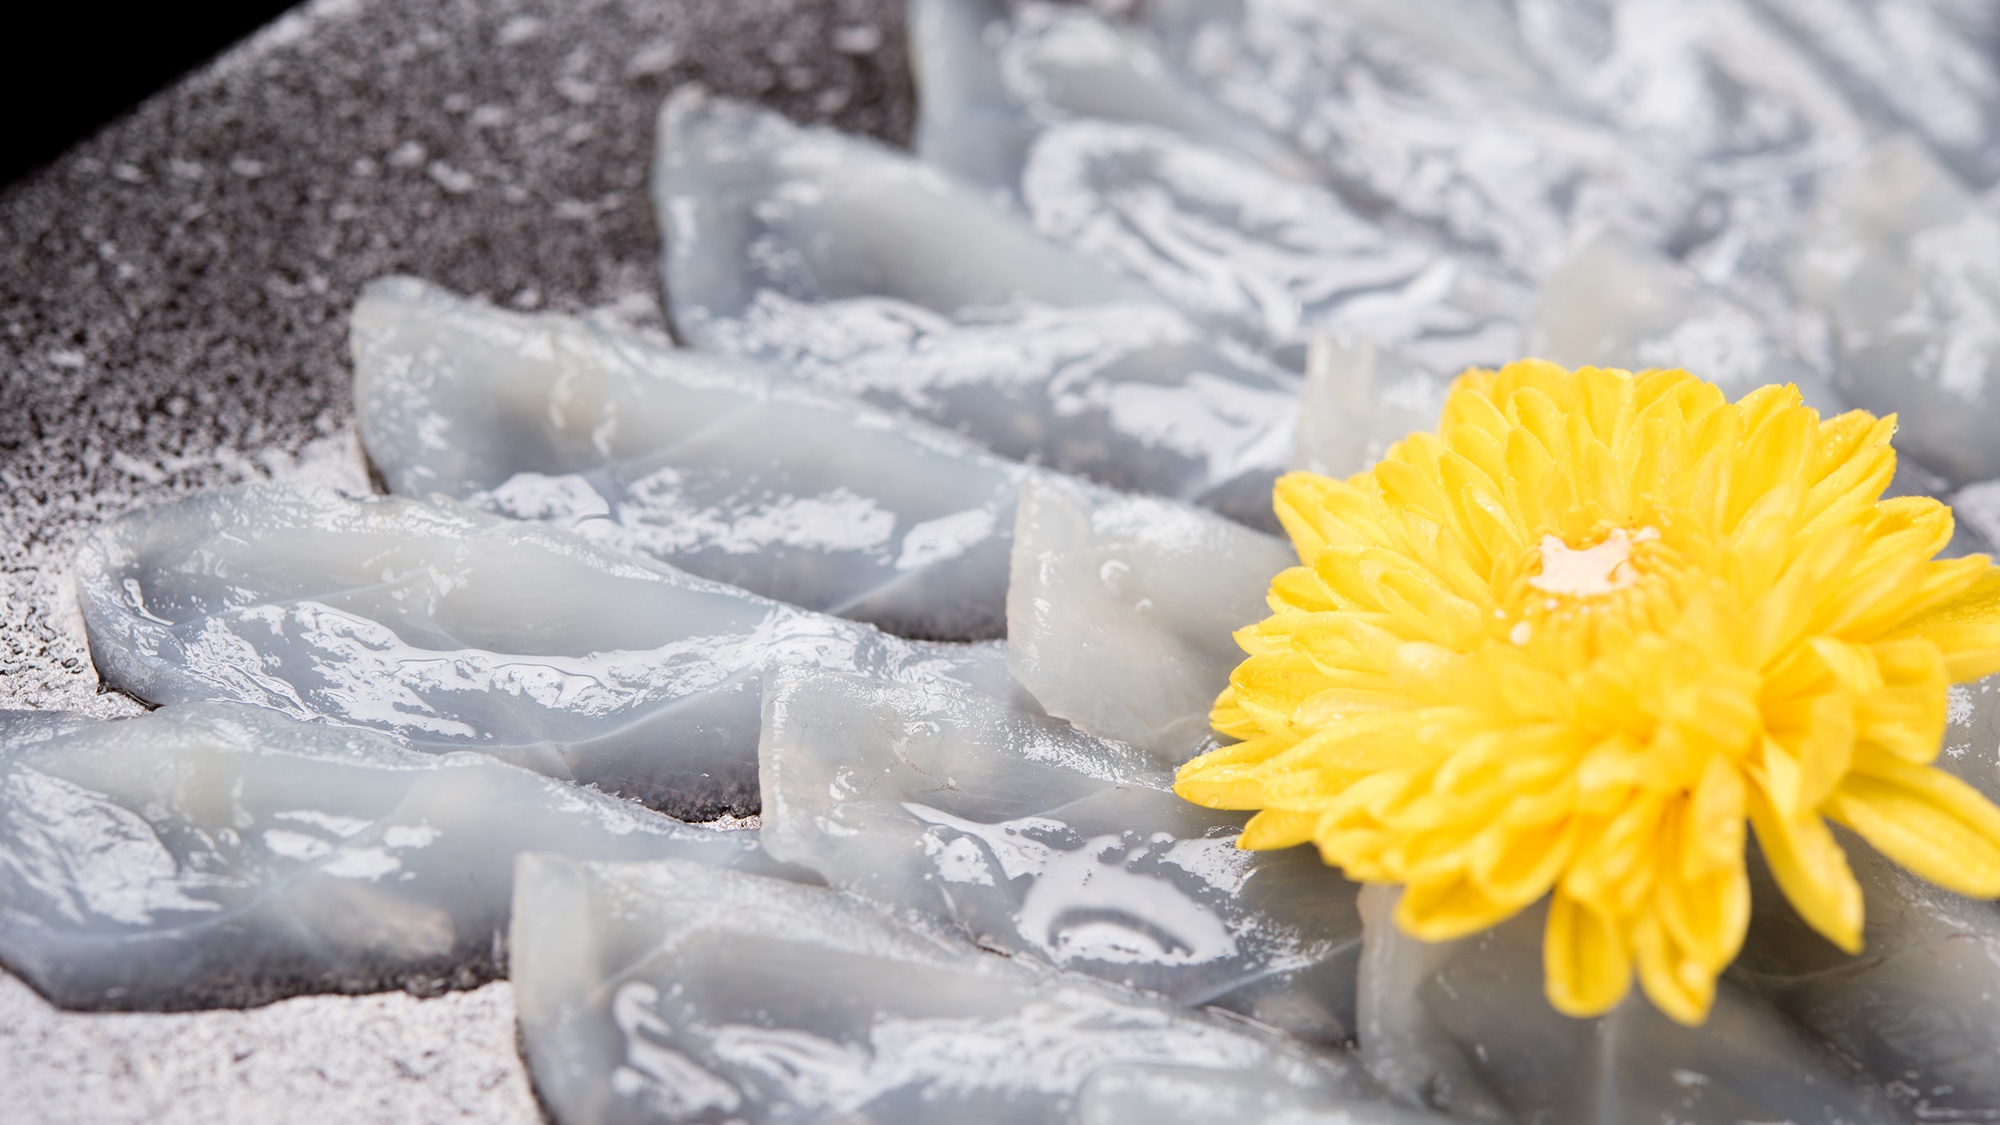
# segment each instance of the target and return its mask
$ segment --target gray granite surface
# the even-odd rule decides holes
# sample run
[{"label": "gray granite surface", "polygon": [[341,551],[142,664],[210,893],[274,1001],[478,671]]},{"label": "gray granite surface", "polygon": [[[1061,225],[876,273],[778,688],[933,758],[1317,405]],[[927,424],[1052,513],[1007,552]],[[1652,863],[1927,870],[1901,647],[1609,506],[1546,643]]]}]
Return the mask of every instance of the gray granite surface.
[{"label": "gray granite surface", "polygon": [[[901,143],[914,117],[900,0],[320,0],[303,6],[0,197],[0,707],[68,708],[110,717],[138,711],[136,701],[99,692],[69,588],[68,559],[89,528],[132,507],[250,478],[305,475],[358,489],[367,484],[352,430],[343,318],[360,285],[383,273],[408,272],[522,308],[609,309],[637,325],[664,329],[656,271],[658,239],[644,191],[655,110],[670,88],[687,81]],[[249,1012],[105,1016],[56,1013],[18,982],[0,975],[0,1080],[10,1121],[532,1121],[539,1115],[516,1052],[511,995],[504,983],[435,1000],[304,998]]]}]

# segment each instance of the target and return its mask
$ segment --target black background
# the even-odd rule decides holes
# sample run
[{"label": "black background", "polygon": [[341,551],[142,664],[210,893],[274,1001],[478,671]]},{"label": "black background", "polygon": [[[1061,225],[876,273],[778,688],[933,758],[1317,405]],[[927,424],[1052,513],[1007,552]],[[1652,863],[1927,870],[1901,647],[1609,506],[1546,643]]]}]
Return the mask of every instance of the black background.
[{"label": "black background", "polygon": [[205,0],[199,3],[81,3],[59,0],[55,3],[33,5],[34,13],[9,13],[9,21],[24,18],[7,33],[9,59],[0,70],[0,106],[8,107],[0,154],[0,184],[11,182],[58,156],[71,145],[291,7],[293,0]]}]

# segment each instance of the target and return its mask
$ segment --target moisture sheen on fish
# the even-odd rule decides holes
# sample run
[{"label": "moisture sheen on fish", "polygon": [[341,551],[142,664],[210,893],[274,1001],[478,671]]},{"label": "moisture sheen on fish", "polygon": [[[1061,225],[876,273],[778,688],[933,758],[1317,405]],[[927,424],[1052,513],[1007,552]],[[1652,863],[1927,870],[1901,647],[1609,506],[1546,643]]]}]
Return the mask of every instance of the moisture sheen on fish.
[{"label": "moisture sheen on fish", "polygon": [[1742,953],[1730,970],[1730,977],[1851,1057],[1882,1084],[1892,1099],[1917,1120],[1981,1120],[2000,1104],[2000,965],[2000,906],[1954,894],[1911,874],[1844,829],[1835,830],[1865,902],[1862,954],[1852,957],[1832,945],[1797,917],[1761,859],[1751,863],[1752,924]]},{"label": "moisture sheen on fish", "polygon": [[[911,13],[923,108],[916,147],[923,158],[1017,201],[1043,235],[1108,270],[1143,284],[1204,325],[1237,336],[1296,371],[1314,329],[1348,329],[1409,354],[1440,374],[1504,361],[1519,353],[1519,326],[1530,297],[1519,281],[1446,253],[1428,234],[1388,214],[1362,215],[1310,176],[1306,163],[1246,123],[1206,126],[1235,116],[1211,104],[1137,38],[1082,7],[925,0]],[[1258,156],[1272,147],[1286,155],[1284,162]]]},{"label": "moisture sheen on fish", "polygon": [[996,700],[940,685],[892,686],[804,670],[774,676],[768,687],[760,762],[764,842],[774,856],[818,871],[828,882],[895,909],[943,916],[959,924],[980,947],[1021,955],[1191,1004],[1219,1005],[1312,1040],[1338,1045],[1353,1034],[1353,990],[1360,926],[1353,885],[1305,849],[1249,853],[1235,846],[1245,815],[1201,809],[1172,794],[1168,773],[1129,747],[1096,739],[1063,724],[1022,714]]},{"label": "moisture sheen on fish", "polygon": [[1273,578],[1298,561],[1285,542],[1203,512],[1153,498],[1092,495],[1057,480],[1036,480],[1023,489],[1017,518],[1008,602],[1008,664],[1015,678],[1049,714],[1070,721],[1089,733],[1142,748],[1166,765],[1177,766],[1212,744],[1207,714],[1243,656],[1232,634],[1267,615],[1266,596]]},{"label": "moisture sheen on fish", "polygon": [[893,638],[868,626],[791,607],[612,551],[552,528],[398,498],[353,499],[330,491],[255,486],[203,495],[122,518],[89,537],[76,558],[78,594],[94,660],[108,682],[151,703],[236,699],[302,717],[382,730],[424,750],[475,750],[692,817],[755,809],[755,751],[763,669],[788,661],[889,678],[948,678],[1015,697],[999,646],[930,644]]},{"label": "moisture sheen on fish", "polygon": [[358,430],[373,462],[396,493],[421,498],[439,493],[503,515],[549,522],[601,543],[788,603],[872,623],[897,634],[956,640],[997,637],[1003,632],[1006,574],[1016,490],[1030,468],[992,455],[960,436],[826,392],[739,358],[672,347],[605,320],[507,312],[408,277],[372,283],[354,307],[351,331]]},{"label": "moisture sheen on fish", "polygon": [[1039,131],[1066,118],[1097,118],[1145,123],[1202,145],[1234,152],[1287,179],[1306,180],[1315,174],[1310,164],[1247,118],[1213,100],[1160,57],[1148,44],[1084,8],[1011,0],[912,0],[908,8],[913,66],[919,105],[913,146],[922,158],[1003,199],[1018,202],[1020,174]]},{"label": "moisture sheen on fish", "polygon": [[1570,367],[1603,366],[1638,371],[1654,368],[1681,368],[1719,386],[1732,401],[1768,384],[1795,384],[1807,404],[1830,418],[1846,408],[1825,375],[1808,365],[1751,310],[1708,286],[1671,258],[1612,231],[1600,229],[1581,236],[1542,285],[1536,311],[1526,330],[1527,353]]},{"label": "moisture sheen on fish", "polygon": [[1792,32],[1801,49],[1812,55],[1853,103],[1871,121],[1915,132],[1959,175],[1982,191],[2000,181],[2000,9],[1980,0],[1753,0],[1755,7]]},{"label": "moisture sheen on fish", "polygon": [[1274,527],[1269,486],[1285,462],[1294,424],[1298,379],[1234,340],[1209,335],[1147,290],[1048,243],[1018,218],[937,169],[860,138],[794,125],[773,113],[684,87],[662,109],[654,191],[665,242],[667,289],[678,331],[701,346],[773,361],[841,392],[958,430],[1003,456],[1044,464],[1118,488],[1196,501],[1253,524]]},{"label": "moisture sheen on fish", "polygon": [[1706,195],[1674,162],[1617,131],[1569,112],[1572,108],[1526,61],[1510,17],[1501,5],[1445,0],[1384,0],[1334,5],[1312,0],[1153,0],[1143,18],[1169,60],[1200,81],[1209,94],[1314,160],[1335,187],[1369,213],[1400,214],[1423,224],[1465,254],[1484,255],[1517,278],[1537,279],[1554,265],[1570,233],[1593,222],[1611,223],[1653,247],[1684,244],[1715,233],[1701,205]]},{"label": "moisture sheen on fish", "polygon": [[267,710],[232,704],[189,704],[125,720],[35,724],[0,719],[0,961],[58,1006],[82,1009],[169,1009],[252,1005],[306,992],[353,993],[400,987],[423,994],[478,984],[503,970],[515,853],[530,849],[592,859],[684,859],[806,878],[811,874],[767,859],[752,832],[705,830],[475,754],[422,755],[371,732],[298,722]]},{"label": "moisture sheen on fish", "polygon": [[564,1125],[624,1122],[870,1122],[880,1125],[973,1121],[994,1125],[1045,1125],[1070,1119],[1079,1087],[1104,1067],[1126,1064],[1240,1073],[1320,1099],[1365,1098],[1373,1088],[1342,1052],[1309,1050],[1253,1023],[1218,1013],[1180,1009],[1153,996],[986,952],[915,919],[899,920],[839,891],[685,863],[603,864],[530,854],[518,861],[511,969],[525,1050],[538,1092]]},{"label": "moisture sheen on fish", "polygon": [[2000,477],[2000,222],[1914,138],[1904,135],[1885,140],[1826,186],[1788,260],[1788,278],[1799,300],[1831,321],[1836,386],[1849,401],[1878,414],[1898,414],[1897,446],[1955,486]]},{"label": "moisture sheen on fish", "polygon": [[1550,1008],[1543,991],[1542,946],[1546,907],[1538,905],[1485,933],[1451,942],[1427,943],[1403,934],[1392,921],[1399,887],[1366,887],[1359,899],[1365,934],[1359,974],[1359,1044],[1371,1073],[1402,1099],[1461,1119],[1618,1125],[1641,1121],[1671,1121],[1688,1125],[1735,1125],[1747,1121],[1815,1122],[1824,1125],[1887,1125],[1900,1120],[1879,1089],[1824,1044],[1809,1037],[1768,1004],[1724,980],[1705,1025],[1692,1028],[1673,1022],[1635,992],[1605,1017],[1579,1021]]}]

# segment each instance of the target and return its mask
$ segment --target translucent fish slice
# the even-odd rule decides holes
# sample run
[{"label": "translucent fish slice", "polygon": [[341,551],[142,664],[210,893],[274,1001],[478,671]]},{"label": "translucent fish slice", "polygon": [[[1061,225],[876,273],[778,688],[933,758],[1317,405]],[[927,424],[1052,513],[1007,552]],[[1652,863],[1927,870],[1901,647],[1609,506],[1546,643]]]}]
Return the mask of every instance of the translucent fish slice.
[{"label": "translucent fish slice", "polygon": [[913,0],[908,9],[919,110],[913,146],[924,159],[1002,198],[1019,203],[1020,175],[1039,132],[1063,119],[1092,118],[1148,124],[1206,146],[1233,152],[1280,176],[1301,182],[1315,177],[1313,166],[1248,118],[1216,102],[1159,56],[1150,44],[1083,8],[1006,0]]},{"label": "translucent fish slice", "polygon": [[[1390,213],[1363,214],[1313,179],[1304,162],[1246,123],[1224,130],[1209,122],[1234,116],[1210,103],[1133,34],[1078,6],[973,4],[934,0],[915,5],[913,20],[924,112],[916,146],[923,157],[1019,201],[1041,234],[1107,269],[1145,285],[1206,326],[1236,335],[1297,371],[1314,328],[1345,328],[1404,351],[1445,376],[1470,365],[1503,363],[1519,353],[1518,325],[1531,299],[1521,282],[1441,251],[1435,239]],[[989,147],[975,122],[1012,139]]]},{"label": "translucent fish slice", "polygon": [[1992,1016],[2000,988],[2000,907],[1947,892],[1912,875],[1845,831],[1840,839],[1865,899],[1864,953],[1851,957],[1830,944],[1797,917],[1762,863],[1752,863],[1752,929],[1731,976],[1860,1064],[1917,1120],[1977,1120],[2000,1104],[2000,1025]]},{"label": "translucent fish slice", "polygon": [[1579,237],[1542,286],[1535,314],[1526,329],[1527,353],[1570,367],[1607,366],[1636,371],[1652,368],[1682,368],[1720,386],[1732,400],[1767,384],[1797,384],[1807,403],[1829,418],[1846,407],[1823,374],[1806,364],[1749,308],[1706,286],[1681,264],[1616,232],[1602,228]]},{"label": "translucent fish slice", "polygon": [[1901,1120],[1879,1088],[1763,1001],[1724,981],[1704,1027],[1688,1028],[1657,1012],[1636,992],[1608,1015],[1580,1021],[1554,1011],[1543,996],[1541,943],[1546,911],[1540,905],[1486,933],[1454,942],[1426,943],[1403,934],[1392,921],[1398,889],[1385,885],[1366,888],[1360,899],[1366,934],[1360,973],[1360,1050],[1372,1074],[1405,1100],[1465,1119],[1623,1123],[1646,1120],[1713,1123],[1778,1120],[1884,1125]]},{"label": "translucent fish slice", "polygon": [[421,755],[370,732],[297,722],[269,711],[230,704],[192,704],[120,721],[71,723],[67,732],[34,740],[12,723],[0,727],[0,960],[58,1006],[88,1009],[171,1009],[254,1005],[305,992],[353,993],[400,987],[423,994],[478,984],[502,971],[515,854],[527,848],[595,859],[679,858],[811,879],[764,856],[753,832],[701,829],[474,754]]},{"label": "translucent fish slice", "polygon": [[94,660],[109,683],[154,704],[219,699],[253,703],[294,716],[378,729],[426,751],[472,749],[698,819],[719,810],[753,811],[760,678],[766,665],[796,662],[891,678],[949,678],[1015,696],[999,645],[959,646],[905,641],[853,622],[804,611],[611,551],[551,528],[397,498],[355,499],[328,492],[262,486],[207,494],[129,516],[94,533],[76,557],[78,592]]},{"label": "translucent fish slice", "polygon": [[950,918],[978,944],[1194,1004],[1213,1004],[1324,1043],[1344,1043],[1353,1034],[1353,991],[1360,922],[1354,906],[1356,888],[1305,849],[1252,853],[1234,847],[1245,817],[1198,808],[1171,794],[1169,776],[1135,752],[970,692],[937,686],[899,687],[798,670],[774,677],[766,694],[765,733],[760,749],[765,843],[772,855],[819,871],[827,881],[885,905]]},{"label": "translucent fish slice", "polygon": [[529,855],[519,863],[511,967],[524,1041],[538,1093],[565,1124],[631,1121],[782,1121],[861,1120],[891,1125],[952,1121],[1036,1125],[1066,1120],[1079,1087],[1102,1066],[1136,1064],[1245,1073],[1323,1099],[1366,1097],[1371,1086],[1341,1053],[1305,1050],[1260,1026],[1220,1014],[1183,1010],[1144,994],[983,952],[954,936],[889,916],[841,892],[683,863],[600,864]]},{"label": "translucent fish slice", "polygon": [[1916,139],[1903,135],[1882,142],[1825,188],[1786,265],[1791,286],[1801,303],[1824,314],[1831,323],[1836,386],[1847,400],[1879,414],[1898,414],[1898,447],[1956,486],[2000,476],[2000,353],[2000,219],[1989,213]]},{"label": "translucent fish slice", "polygon": [[1609,222],[1652,246],[1689,245],[1713,235],[1698,211],[1706,193],[1669,160],[1611,129],[1564,111],[1565,100],[1529,66],[1506,6],[1465,0],[1401,0],[1333,5],[1308,0],[1161,0],[1146,6],[1145,23],[1172,63],[1197,79],[1216,100],[1252,119],[1314,161],[1342,194],[1369,212],[1399,213],[1427,226],[1460,252],[1488,256],[1514,276],[1537,279],[1555,264],[1568,233],[1592,222]]},{"label": "translucent fish slice", "polygon": [[351,331],[358,427],[371,459],[396,493],[421,498],[437,492],[499,514],[554,523],[607,546],[636,553],[794,605],[873,623],[891,632],[937,639],[997,638],[1003,631],[1007,557],[1017,486],[1030,469],[987,453],[962,437],[819,390],[733,357],[675,348],[610,323],[503,311],[412,279],[397,277],[372,284],[354,308]]},{"label": "translucent fish slice", "polygon": [[1921,137],[1954,172],[1983,190],[2000,181],[2000,21],[1991,5],[1931,0],[1753,0],[1755,6],[1794,34],[1798,47],[1812,56],[1858,108],[1873,121],[1909,130]]},{"label": "translucent fish slice", "polygon": [[1151,498],[1095,496],[1056,480],[1034,480],[1021,493],[1009,594],[1008,664],[1016,679],[1049,714],[1068,720],[1089,733],[1142,748],[1166,765],[1178,765],[1210,745],[1208,713],[1242,656],[1233,632],[1269,613],[1264,599],[1274,577],[1297,560],[1285,542],[1203,512]]},{"label": "translucent fish slice", "polygon": [[778,362],[830,388],[955,429],[1004,456],[1041,463],[1118,488],[1188,499],[1262,526],[1274,526],[1268,490],[1288,451],[1295,416],[1296,378],[1227,338],[1212,338],[1146,290],[1055,247],[971,188],[918,161],[858,138],[796,126],[767,111],[716,98],[690,87],[675,93],[662,112],[654,192],[666,239],[667,286],[678,331],[701,346]]}]

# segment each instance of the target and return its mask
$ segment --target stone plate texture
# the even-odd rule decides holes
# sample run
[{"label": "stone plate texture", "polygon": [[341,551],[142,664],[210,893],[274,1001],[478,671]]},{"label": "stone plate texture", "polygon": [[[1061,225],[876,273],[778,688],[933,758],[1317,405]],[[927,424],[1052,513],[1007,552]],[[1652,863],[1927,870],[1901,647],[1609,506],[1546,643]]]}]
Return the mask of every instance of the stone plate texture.
[{"label": "stone plate texture", "polygon": [[[914,117],[901,0],[317,0],[294,11],[0,196],[0,707],[68,708],[110,717],[140,710],[132,699],[98,691],[67,572],[76,543],[94,526],[131,508],[246,479],[309,476],[357,490],[368,486],[352,427],[344,316],[362,283],[404,271],[521,308],[608,309],[636,324],[664,331],[656,268],[659,238],[645,193],[655,110],[672,87],[690,80],[812,120],[904,144]],[[110,1016],[57,1013],[16,980],[0,975],[0,1077],[10,1121],[535,1121],[540,1115],[515,1048],[512,998],[505,982],[446,997],[303,998],[248,1012]]]}]

